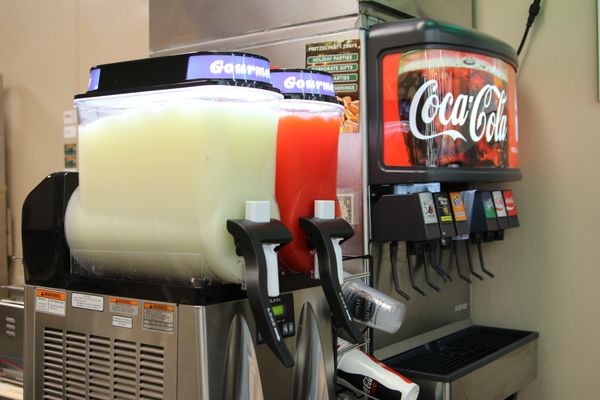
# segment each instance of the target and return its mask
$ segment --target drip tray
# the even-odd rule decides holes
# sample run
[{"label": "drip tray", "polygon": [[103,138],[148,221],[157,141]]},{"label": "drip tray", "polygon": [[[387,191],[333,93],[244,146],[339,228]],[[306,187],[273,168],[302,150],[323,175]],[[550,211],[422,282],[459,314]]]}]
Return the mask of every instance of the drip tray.
[{"label": "drip tray", "polygon": [[480,326],[473,326],[385,360],[387,365],[421,385],[421,398],[429,400],[492,400],[509,398],[537,377],[537,343],[538,333]]}]

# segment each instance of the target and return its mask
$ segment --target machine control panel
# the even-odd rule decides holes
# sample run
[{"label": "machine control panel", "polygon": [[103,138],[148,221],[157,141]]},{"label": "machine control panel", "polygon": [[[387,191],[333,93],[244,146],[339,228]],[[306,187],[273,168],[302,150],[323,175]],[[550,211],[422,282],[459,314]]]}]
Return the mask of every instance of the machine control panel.
[{"label": "machine control panel", "polygon": [[[294,336],[296,332],[294,308],[294,299],[292,293],[288,293],[275,297],[269,298],[271,305],[271,312],[278,326],[279,331],[284,338]],[[257,331],[257,344],[264,343],[264,339],[260,331]]]}]

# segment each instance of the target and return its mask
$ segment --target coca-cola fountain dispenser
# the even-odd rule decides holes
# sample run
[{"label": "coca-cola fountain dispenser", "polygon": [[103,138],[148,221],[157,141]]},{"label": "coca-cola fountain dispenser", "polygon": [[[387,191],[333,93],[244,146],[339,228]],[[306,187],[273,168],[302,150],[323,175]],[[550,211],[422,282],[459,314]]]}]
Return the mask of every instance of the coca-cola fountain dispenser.
[{"label": "coca-cola fountain dispenser", "polygon": [[[520,180],[516,85],[517,55],[509,45],[481,33],[430,20],[409,20],[374,26],[369,33],[367,43],[368,98],[375,100],[368,103],[368,162],[371,217],[371,235],[376,266],[373,271],[375,286],[386,293],[398,292],[398,287],[390,287],[399,270],[411,272],[410,281],[415,294],[407,306],[407,316],[401,336],[372,332],[376,356],[420,385],[422,394],[431,399],[466,398],[506,398],[513,395],[535,376],[535,339],[538,333],[475,326],[470,319],[470,275],[484,281],[495,277],[484,261],[482,243],[504,239],[503,231],[510,226],[503,193],[498,190],[476,190],[480,184]],[[437,201],[431,208],[432,216],[429,227],[435,224],[437,235],[427,239],[430,263],[439,273],[429,275],[425,262],[422,277],[416,276],[411,258],[421,224],[417,223],[412,230],[401,223],[412,220],[410,216],[423,214],[423,202],[415,202],[415,207],[408,207],[411,196],[425,196],[420,186],[425,183]],[[397,269],[398,241],[405,242],[408,268]],[[506,375],[496,373],[501,365],[511,359],[510,366]],[[436,291],[422,292],[423,280]],[[471,257],[471,247],[474,243],[479,257]],[[484,375],[492,377],[483,384],[477,377]]]}]

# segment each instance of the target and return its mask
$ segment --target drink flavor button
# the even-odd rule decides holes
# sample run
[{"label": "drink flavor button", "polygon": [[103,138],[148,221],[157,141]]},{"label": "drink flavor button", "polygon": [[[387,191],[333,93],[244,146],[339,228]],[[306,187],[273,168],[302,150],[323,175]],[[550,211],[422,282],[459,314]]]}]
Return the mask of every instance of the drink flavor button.
[{"label": "drink flavor button", "polygon": [[502,192],[500,191],[493,191],[492,194],[494,202],[497,215],[499,218],[506,217],[507,217],[507,213],[504,202]]},{"label": "drink flavor button", "polygon": [[495,210],[496,208],[490,192],[485,191],[481,193],[481,199],[483,203],[484,210],[485,216],[488,219],[493,219],[497,218],[496,212]]},{"label": "drink flavor button", "polygon": [[465,208],[462,197],[460,192],[450,192],[451,203],[456,221],[467,221],[467,216]]},{"label": "drink flavor button", "polygon": [[502,192],[504,199],[504,201],[506,209],[508,216],[517,216],[517,211],[513,196],[513,194],[511,190],[505,190]]}]

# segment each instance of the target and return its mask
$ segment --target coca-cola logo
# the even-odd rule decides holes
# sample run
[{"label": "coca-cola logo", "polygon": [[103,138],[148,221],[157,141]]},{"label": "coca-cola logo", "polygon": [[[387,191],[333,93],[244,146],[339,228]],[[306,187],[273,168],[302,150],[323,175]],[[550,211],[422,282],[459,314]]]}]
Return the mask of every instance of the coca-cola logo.
[{"label": "coca-cola logo", "polygon": [[[438,80],[428,80],[419,87],[411,101],[409,112],[409,126],[414,137],[421,140],[433,139],[440,136],[447,136],[455,140],[468,141],[463,132],[452,128],[437,132],[430,129],[431,124],[438,123],[442,126],[462,127],[467,126],[470,140],[477,143],[484,138],[488,143],[493,141],[498,142],[507,140],[507,117],[504,112],[508,97],[505,91],[500,89],[494,85],[486,84],[474,95],[459,94],[455,99],[453,93],[449,92],[440,97]],[[420,120],[427,126],[425,132],[421,132],[419,125]]]},{"label": "coca-cola logo", "polygon": [[514,201],[512,197],[509,197],[505,199],[505,203],[507,211],[512,211],[516,208],[515,207]]},{"label": "coca-cola logo", "polygon": [[377,381],[376,381],[372,378],[368,376],[364,376],[363,379],[363,392],[373,395],[377,393]]}]

